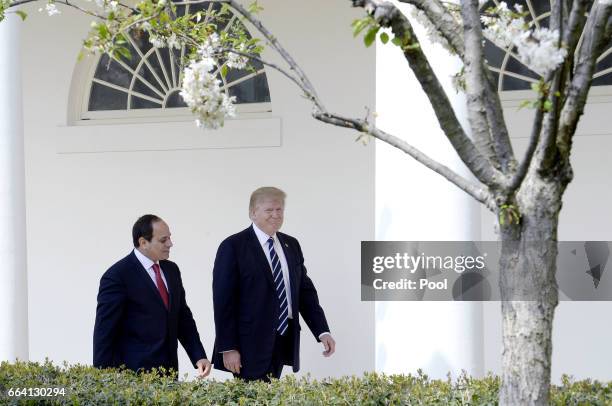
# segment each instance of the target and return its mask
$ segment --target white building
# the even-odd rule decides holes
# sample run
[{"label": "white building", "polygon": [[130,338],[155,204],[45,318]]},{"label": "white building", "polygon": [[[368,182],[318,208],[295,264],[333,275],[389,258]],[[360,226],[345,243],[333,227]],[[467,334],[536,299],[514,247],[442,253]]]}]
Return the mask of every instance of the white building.
[{"label": "white building", "polygon": [[[261,185],[276,185],[288,193],[284,231],[300,238],[308,267],[338,345],[336,355],[326,360],[309,332],[303,331],[302,372],[316,377],[360,374],[364,371],[413,372],[419,367],[435,378],[464,369],[475,375],[499,371],[501,343],[500,303],[413,302],[378,304],[360,301],[360,242],[364,240],[494,240],[492,216],[453,186],[384,143],[355,143],[356,133],[317,122],[310,117],[310,105],[282,75],[267,68],[239,93],[244,100],[260,102],[241,104],[238,117],[216,132],[197,129],[188,111],[162,107],[175,101],[177,81],[168,57],[143,48],[142,64],[115,70],[113,75],[100,69],[97,57],[76,62],[91,19],[68,8],[52,18],[37,12],[39,4],[29,4],[25,23],[12,14],[0,26],[0,116],[1,152],[0,253],[5,260],[0,289],[0,359],[92,363],[92,335],[99,278],[108,267],[131,250],[131,225],[140,214],[156,213],[169,223],[175,244],[170,258],[180,265],[188,299],[207,351],[211,352],[214,339],[211,284],[213,259],[220,240],[248,226],[247,206],[250,192]],[[261,18],[305,70],[329,109],[350,116],[364,116],[368,107],[378,112],[378,124],[461,171],[461,167],[440,132],[427,101],[403,59],[392,46],[365,47],[351,35],[350,22],[362,14],[347,2],[264,0]],[[612,157],[612,123],[606,119],[612,103],[611,50],[600,62],[599,85],[593,89],[575,141],[573,157],[575,176],[565,195],[559,234],[561,240],[612,240],[612,218],[606,210],[612,203],[608,164]],[[612,327],[604,318],[612,309],[608,302],[562,302],[558,307],[554,331],[553,380],[565,372],[580,378],[612,379],[608,365]],[[531,111],[516,108],[529,94],[520,90],[502,90],[505,113],[519,157],[525,147]],[[505,88],[520,89],[528,82],[505,55],[498,55]],[[436,46],[427,46],[442,79],[448,83],[459,65]],[[182,372],[192,372],[185,354],[179,349]],[[462,99],[448,86],[450,95],[460,112]],[[266,58],[278,59],[267,50]]]}]

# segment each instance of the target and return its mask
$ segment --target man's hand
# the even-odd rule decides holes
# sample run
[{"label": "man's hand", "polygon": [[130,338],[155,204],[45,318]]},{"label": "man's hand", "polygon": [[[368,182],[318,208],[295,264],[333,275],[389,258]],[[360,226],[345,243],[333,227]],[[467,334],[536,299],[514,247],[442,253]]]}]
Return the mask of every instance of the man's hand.
[{"label": "man's hand", "polygon": [[209,360],[205,358],[201,359],[196,362],[196,366],[198,370],[198,378],[204,378],[210,374],[211,370],[211,364]]},{"label": "man's hand", "polygon": [[224,367],[228,370],[236,374],[240,374],[240,368],[242,367],[241,362],[241,358],[240,353],[236,350],[230,350],[232,351],[223,352],[223,359]]},{"label": "man's hand", "polygon": [[320,341],[323,343],[325,350],[322,354],[326,357],[328,357],[332,355],[335,351],[335,341],[331,335],[332,334],[324,334],[320,337]]}]

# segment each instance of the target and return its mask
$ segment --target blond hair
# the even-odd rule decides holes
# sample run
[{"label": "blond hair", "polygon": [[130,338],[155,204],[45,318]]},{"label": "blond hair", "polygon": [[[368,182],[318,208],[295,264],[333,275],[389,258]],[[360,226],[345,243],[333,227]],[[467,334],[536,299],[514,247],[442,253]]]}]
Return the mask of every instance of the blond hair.
[{"label": "blond hair", "polygon": [[254,191],[251,195],[249,205],[249,215],[254,210],[256,205],[260,202],[266,198],[275,199],[281,200],[284,206],[286,195],[284,191],[275,187],[260,187]]}]

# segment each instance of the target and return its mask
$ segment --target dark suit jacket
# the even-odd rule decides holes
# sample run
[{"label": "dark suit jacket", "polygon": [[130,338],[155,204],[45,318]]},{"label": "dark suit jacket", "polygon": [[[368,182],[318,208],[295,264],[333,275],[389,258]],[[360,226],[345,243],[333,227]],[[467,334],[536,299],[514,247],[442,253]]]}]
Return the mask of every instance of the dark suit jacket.
[{"label": "dark suit jacket", "polygon": [[[221,243],[216,256],[213,273],[213,296],[216,337],[213,361],[215,368],[224,370],[222,351],[237,350],[241,353],[241,377],[258,377],[264,375],[270,364],[275,341],[279,306],[273,282],[271,269],[263,250],[251,225],[241,232],[229,237]],[[293,371],[298,372],[300,365],[299,361],[300,329],[299,316],[301,315],[317,340],[321,333],[330,331],[323,310],[320,305],[315,287],[307,274],[301,249],[297,239],[279,232],[277,235],[288,263],[292,303],[293,325]]]},{"label": "dark suit jacket", "polygon": [[148,369],[155,367],[173,368],[178,371],[177,340],[181,342],[193,364],[206,356],[191,312],[185,300],[185,294],[178,266],[174,262],[162,260],[160,264],[167,282],[169,293],[169,310],[166,309],[156,286],[133,252],[109,268],[101,278],[99,290],[93,341],[93,364],[97,367],[117,367],[124,365],[131,370]]}]

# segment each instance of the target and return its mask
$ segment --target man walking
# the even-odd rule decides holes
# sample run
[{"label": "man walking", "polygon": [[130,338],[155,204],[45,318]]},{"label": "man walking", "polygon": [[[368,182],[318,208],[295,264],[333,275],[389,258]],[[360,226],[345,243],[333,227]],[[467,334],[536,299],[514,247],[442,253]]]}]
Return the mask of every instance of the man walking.
[{"label": "man walking", "polygon": [[162,367],[168,370],[178,370],[177,343],[181,342],[200,377],[205,377],[210,373],[211,367],[202,344],[191,312],[186,302],[184,290],[179,269],[176,264],[168,260],[172,242],[168,225],[159,217],[149,214],[139,218],[134,225],[132,232],[134,250],[105,272],[100,281],[93,344],[94,348],[93,365],[100,368],[125,366],[129,369],[136,371]]},{"label": "man walking", "polygon": [[249,380],[261,380],[268,381],[270,376],[277,378],[281,376],[283,365],[291,365],[296,373],[299,369],[300,324],[299,319],[300,314],[317,340],[324,344],[326,358],[335,352],[335,342],[330,333],[324,312],[319,303],[317,291],[307,274],[300,245],[295,238],[279,232],[284,216],[285,192],[273,187],[262,187],[252,193],[249,206],[249,214],[253,224],[240,233],[230,236],[221,243],[216,256],[213,273],[213,296],[216,337],[213,361],[215,368],[232,372],[234,376]]}]

